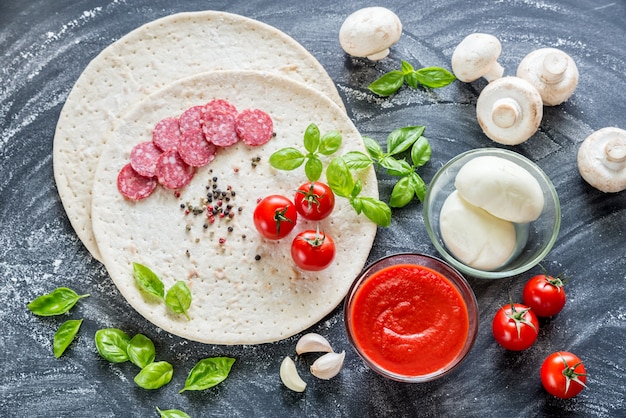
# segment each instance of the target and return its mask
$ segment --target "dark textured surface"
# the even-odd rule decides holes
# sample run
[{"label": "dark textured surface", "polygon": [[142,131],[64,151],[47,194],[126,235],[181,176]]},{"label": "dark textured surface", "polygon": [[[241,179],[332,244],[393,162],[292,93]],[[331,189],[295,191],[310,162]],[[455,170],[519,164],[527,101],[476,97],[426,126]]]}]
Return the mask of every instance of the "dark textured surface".
[{"label": "dark textured surface", "polygon": [[[608,126],[626,127],[626,49],[626,3],[620,0],[389,1],[377,3],[398,13],[405,31],[388,59],[376,64],[347,58],[338,44],[338,31],[347,14],[368,4],[358,2],[202,1],[171,2],[160,0],[79,1],[3,0],[0,4],[0,212],[2,228],[0,235],[0,371],[0,417],[60,416],[158,416],[154,407],[182,409],[192,416],[360,416],[502,416],[517,417],[542,416],[607,417],[626,416],[625,387],[626,365],[626,193],[604,194],[591,188],[579,177],[575,161],[580,142],[593,131]],[[558,242],[542,264],[552,272],[570,275],[567,305],[559,316],[543,321],[537,344],[522,353],[505,352],[493,340],[490,329],[492,314],[511,295],[519,298],[525,278],[541,271],[539,267],[522,276],[496,281],[470,279],[479,303],[481,324],[476,344],[467,361],[450,376],[428,384],[410,385],[387,381],[367,370],[348,345],[340,307],[311,330],[326,335],[337,350],[347,349],[346,365],[340,375],[331,381],[320,381],[302,372],[309,385],[304,395],[290,392],[279,382],[278,369],[283,356],[293,355],[297,336],[278,343],[255,346],[209,346],[186,341],[161,331],[134,312],[119,295],[102,265],[91,258],[72,230],[57,193],[52,174],[52,145],[57,118],[72,86],[90,60],[111,43],[142,24],[172,13],[207,9],[224,10],[260,20],[282,30],[304,45],[324,66],[337,85],[354,123],[362,133],[382,141],[392,129],[413,124],[424,124],[434,150],[432,160],[420,173],[428,182],[441,164],[464,150],[494,145],[480,132],[473,109],[484,82],[460,83],[433,92],[405,90],[389,99],[376,98],[364,87],[385,71],[398,67],[401,58],[417,66],[448,66],[454,46],[468,33],[478,31],[494,34],[502,41],[505,75],[513,75],[520,60],[534,48],[559,47],[574,57],[582,77],[575,95],[562,106],[547,108],[539,132],[515,150],[535,161],[552,178],[561,200],[563,216]],[[132,382],[137,369],[131,364],[112,365],[99,357],[92,341],[96,329],[115,326],[131,334],[144,333],[156,343],[157,359],[170,361],[176,370],[171,384],[156,391],[143,391]],[[541,387],[538,370],[544,357],[556,350],[570,350],[584,359],[589,373],[588,388],[573,400],[563,401],[550,397]],[[416,202],[394,212],[392,226],[379,232],[369,260],[402,250],[435,254],[424,229],[420,203]],[[188,371],[200,358],[224,354],[238,359],[226,382],[206,391],[178,394]],[[64,285],[91,296],[62,318],[37,318],[25,308],[30,299]],[[76,341],[60,360],[52,356],[51,338],[62,321],[72,318],[86,319]],[[380,177],[381,195],[387,199],[392,184],[389,178]],[[312,356],[297,359],[301,371],[311,364]]]}]

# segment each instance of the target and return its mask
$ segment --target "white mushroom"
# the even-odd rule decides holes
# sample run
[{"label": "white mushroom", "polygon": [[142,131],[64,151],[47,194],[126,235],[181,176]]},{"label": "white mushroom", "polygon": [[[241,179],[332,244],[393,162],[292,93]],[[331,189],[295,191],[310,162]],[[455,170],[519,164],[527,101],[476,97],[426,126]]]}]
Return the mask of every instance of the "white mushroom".
[{"label": "white mushroom", "polygon": [[584,180],[594,187],[604,192],[611,193],[619,192],[626,189],[626,130],[612,127],[607,127],[594,132],[584,140],[579,149],[578,156],[578,165],[579,171]]},{"label": "white mushroom", "polygon": [[528,82],[517,77],[503,77],[492,82],[485,87],[477,99],[476,108],[477,119],[483,131],[489,138],[498,143],[508,145],[517,145],[529,139],[537,130],[541,122],[543,115],[542,99],[537,90]]},{"label": "white mushroom", "polygon": [[352,56],[361,57],[366,57],[371,60],[380,60],[386,57],[389,53],[389,48],[399,40],[402,32],[402,25],[400,20],[397,15],[390,10],[383,7],[368,7],[356,11],[347,17],[340,29],[339,36],[340,43],[345,52]]},{"label": "white mushroom", "polygon": [[573,59],[567,53],[555,48],[541,48],[530,53],[522,60],[517,70],[517,76],[531,83],[539,92],[542,98],[544,105],[551,106],[559,105],[568,99],[573,93],[577,86],[579,75],[577,67]]},{"label": "white mushroom", "polygon": [[460,81],[467,82],[471,82],[483,77],[490,82],[503,76],[504,69],[497,61],[500,55],[502,47],[500,42],[494,35],[479,33],[475,33],[469,35],[462,40],[455,49],[452,56],[451,64],[453,73]]}]

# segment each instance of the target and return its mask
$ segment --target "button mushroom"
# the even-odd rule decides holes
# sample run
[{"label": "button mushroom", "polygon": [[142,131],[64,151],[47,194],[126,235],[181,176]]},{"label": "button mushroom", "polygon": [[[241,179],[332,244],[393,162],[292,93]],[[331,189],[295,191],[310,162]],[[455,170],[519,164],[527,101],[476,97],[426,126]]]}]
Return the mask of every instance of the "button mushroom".
[{"label": "button mushroom", "polygon": [[542,48],[529,53],[520,63],[517,70],[517,76],[531,83],[539,92],[545,105],[552,106],[559,105],[568,99],[573,93],[577,86],[579,75],[577,67],[573,59],[567,53],[555,48]]},{"label": "button mushroom", "polygon": [[489,138],[498,143],[508,145],[517,145],[529,139],[537,130],[543,116],[542,99],[536,88],[526,81],[517,77],[503,77],[488,84],[482,91],[477,99],[476,108],[477,119],[483,131]]},{"label": "button mushroom", "polygon": [[359,57],[367,57],[368,59],[376,61],[385,58],[389,53],[389,48],[399,40],[402,32],[402,25],[400,20],[397,15],[390,10],[383,7],[368,7],[356,11],[347,17],[340,29],[339,36],[340,43],[345,52],[352,56]]},{"label": "button mushroom", "polygon": [[490,82],[503,76],[504,69],[497,61],[500,55],[502,47],[500,42],[494,35],[479,33],[475,33],[469,35],[462,40],[455,49],[452,56],[451,64],[454,75],[460,80],[464,82],[471,82],[483,77]]},{"label": "button mushroom", "polygon": [[594,187],[604,192],[609,193],[619,192],[626,189],[626,130],[612,127],[607,127],[594,132],[584,140],[579,149],[577,161],[579,171],[584,180]]}]

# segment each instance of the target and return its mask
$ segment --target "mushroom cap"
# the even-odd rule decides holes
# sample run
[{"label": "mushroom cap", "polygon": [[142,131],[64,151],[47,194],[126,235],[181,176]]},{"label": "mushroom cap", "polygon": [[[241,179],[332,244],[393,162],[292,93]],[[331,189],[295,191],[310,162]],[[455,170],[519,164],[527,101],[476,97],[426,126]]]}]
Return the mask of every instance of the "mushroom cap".
[{"label": "mushroom cap", "polygon": [[500,41],[493,35],[481,33],[474,33],[465,37],[456,47],[452,55],[451,64],[454,75],[460,80],[464,82],[470,82],[474,81],[488,73],[496,66],[497,72],[493,79],[501,77],[504,69],[496,62],[501,53],[502,47]]},{"label": "mushroom cap", "polygon": [[567,53],[555,48],[542,48],[531,52],[523,58],[518,67],[517,72],[517,76],[526,80],[535,86],[539,92],[545,105],[550,106],[554,106],[560,104],[568,99],[572,95],[578,84],[579,75],[577,67],[573,59]]},{"label": "mushroom cap", "polygon": [[487,85],[482,91],[477,99],[476,108],[477,119],[483,131],[489,138],[498,143],[508,145],[517,145],[527,140],[537,131],[543,116],[543,109],[541,97],[535,87],[526,81],[517,77],[508,76],[498,79]]},{"label": "mushroom cap", "polygon": [[355,12],[348,16],[343,23],[339,32],[339,40],[341,45],[345,52],[352,56],[361,57],[366,57],[373,60],[380,60],[387,56],[389,52],[389,48],[399,40],[402,33],[402,25],[400,19],[395,13],[388,9],[383,7],[366,7]]},{"label": "mushroom cap", "polygon": [[612,193],[619,192],[626,189],[626,130],[613,127],[607,127],[594,132],[583,141],[579,149],[577,160],[579,171],[584,180],[592,186],[601,191],[608,193]]}]

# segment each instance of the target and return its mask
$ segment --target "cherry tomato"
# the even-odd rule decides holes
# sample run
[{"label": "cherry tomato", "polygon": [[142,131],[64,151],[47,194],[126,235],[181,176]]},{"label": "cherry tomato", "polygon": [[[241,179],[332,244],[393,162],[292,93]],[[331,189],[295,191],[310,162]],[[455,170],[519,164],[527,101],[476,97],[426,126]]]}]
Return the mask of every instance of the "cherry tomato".
[{"label": "cherry tomato", "polygon": [[280,239],[288,235],[295,226],[297,221],[297,212],[295,206],[287,197],[280,195],[270,195],[261,200],[256,207],[254,211],[253,218],[255,226],[260,234],[266,238],[275,240]]},{"label": "cherry tomato", "polygon": [[316,271],[322,270],[328,267],[332,262],[335,256],[335,244],[331,237],[322,233],[318,230],[306,230],[299,233],[294,239],[291,246],[291,255],[296,265],[303,270]]},{"label": "cherry tomato", "polygon": [[334,194],[328,185],[320,182],[308,182],[301,185],[297,190],[295,194],[294,201],[297,210],[300,215],[306,219],[313,220],[320,220],[326,218],[333,210],[335,203],[335,198]]},{"label": "cherry tomato", "polygon": [[492,330],[494,337],[499,344],[507,350],[520,351],[529,348],[535,341],[538,335],[539,325],[537,317],[530,308],[524,305],[515,303],[512,303],[499,309],[494,316],[492,324]]},{"label": "cherry tomato", "polygon": [[523,303],[531,308],[538,317],[549,317],[555,315],[561,311],[566,302],[566,295],[563,286],[563,282],[560,277],[553,277],[545,274],[541,274],[533,277],[527,282],[523,290]]},{"label": "cherry tomato", "polygon": [[587,373],[584,365],[579,357],[572,353],[571,352],[555,352],[547,357],[541,367],[540,376],[542,384],[548,393],[559,398],[567,399],[575,396],[583,390],[586,386]]}]

